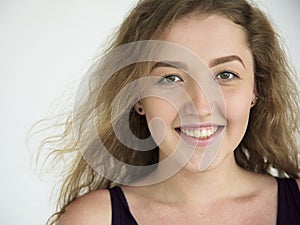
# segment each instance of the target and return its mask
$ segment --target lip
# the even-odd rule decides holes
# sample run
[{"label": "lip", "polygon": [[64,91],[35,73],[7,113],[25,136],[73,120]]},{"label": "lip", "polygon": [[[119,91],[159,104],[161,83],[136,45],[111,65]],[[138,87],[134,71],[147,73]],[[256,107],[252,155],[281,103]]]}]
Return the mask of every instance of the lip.
[{"label": "lip", "polygon": [[[202,124],[186,124],[182,126],[175,129],[175,130],[178,134],[184,141],[197,147],[206,147],[211,142],[221,133],[225,126],[223,125],[218,125],[210,123],[204,123]],[[217,127],[217,131],[215,133],[210,136],[206,138],[197,138],[189,136],[181,132],[181,129],[193,129],[197,128],[201,130],[201,128],[213,127],[211,126]]]}]

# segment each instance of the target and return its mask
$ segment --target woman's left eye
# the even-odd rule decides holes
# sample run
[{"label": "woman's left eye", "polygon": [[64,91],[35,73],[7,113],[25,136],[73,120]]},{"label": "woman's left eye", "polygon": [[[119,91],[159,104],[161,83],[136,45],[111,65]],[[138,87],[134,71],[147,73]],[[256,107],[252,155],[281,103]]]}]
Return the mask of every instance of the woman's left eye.
[{"label": "woman's left eye", "polygon": [[234,79],[239,78],[236,74],[236,73],[229,71],[223,71],[219,73],[215,76],[215,78],[224,82],[229,81]]}]

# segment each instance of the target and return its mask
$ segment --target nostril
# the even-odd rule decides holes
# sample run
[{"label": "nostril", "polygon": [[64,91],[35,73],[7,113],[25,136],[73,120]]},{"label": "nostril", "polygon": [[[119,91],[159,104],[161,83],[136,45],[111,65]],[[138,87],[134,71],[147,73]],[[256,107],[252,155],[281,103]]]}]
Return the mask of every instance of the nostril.
[{"label": "nostril", "polygon": [[199,100],[191,102],[191,101],[186,103],[184,106],[184,112],[188,115],[194,115],[205,116],[210,115],[213,113],[214,109],[214,104],[209,103],[205,98],[204,102],[203,100]]}]

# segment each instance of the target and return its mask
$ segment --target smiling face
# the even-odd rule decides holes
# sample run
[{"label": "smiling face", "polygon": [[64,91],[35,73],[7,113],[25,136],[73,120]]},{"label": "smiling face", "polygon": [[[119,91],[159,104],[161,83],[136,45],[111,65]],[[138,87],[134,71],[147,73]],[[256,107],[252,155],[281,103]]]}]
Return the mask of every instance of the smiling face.
[{"label": "smiling face", "polygon": [[[165,135],[163,141],[159,144],[161,160],[170,155],[174,150],[179,142],[183,142],[196,148],[186,167],[194,170],[211,169],[217,166],[227,158],[233,159],[233,152],[243,138],[247,127],[251,103],[255,97],[254,90],[254,79],[253,58],[250,50],[247,45],[245,33],[241,27],[224,17],[216,15],[203,16],[191,17],[176,22],[164,36],[164,41],[174,43],[191,51],[200,58],[210,71],[212,78],[220,89],[222,94],[217,96],[224,101],[223,105],[210,98],[211,94],[207,93],[208,88],[199,88],[196,82],[197,78],[190,76],[189,71],[179,66],[169,65],[163,62],[158,62],[152,71],[150,75],[158,79],[156,88],[164,90],[171,90],[179,96],[183,92],[188,95],[192,103],[173,103],[161,97],[146,97],[136,105],[136,109],[141,106],[144,111],[139,114],[145,114],[148,122],[155,118],[160,118],[165,127]],[[213,152],[210,163],[201,167],[205,154],[209,154]],[[149,126],[153,137],[157,131]],[[222,139],[217,145],[213,145],[218,139]],[[201,71],[197,74],[201,80]],[[177,101],[175,96],[172,101]]]}]

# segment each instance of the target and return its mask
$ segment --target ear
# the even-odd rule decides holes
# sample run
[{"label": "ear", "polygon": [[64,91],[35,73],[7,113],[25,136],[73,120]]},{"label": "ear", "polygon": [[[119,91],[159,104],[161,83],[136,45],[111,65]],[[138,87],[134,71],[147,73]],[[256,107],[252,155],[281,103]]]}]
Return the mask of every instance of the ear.
[{"label": "ear", "polygon": [[252,95],[251,108],[253,108],[256,104],[258,100],[258,99],[257,95],[258,97],[257,90],[257,84],[255,81],[254,86],[254,87]]},{"label": "ear", "polygon": [[256,104],[259,98],[254,94],[253,95],[251,103],[251,108],[253,108]]},{"label": "ear", "polygon": [[135,111],[140,115],[145,115],[144,109],[142,105],[141,101],[138,101],[134,106]]}]

